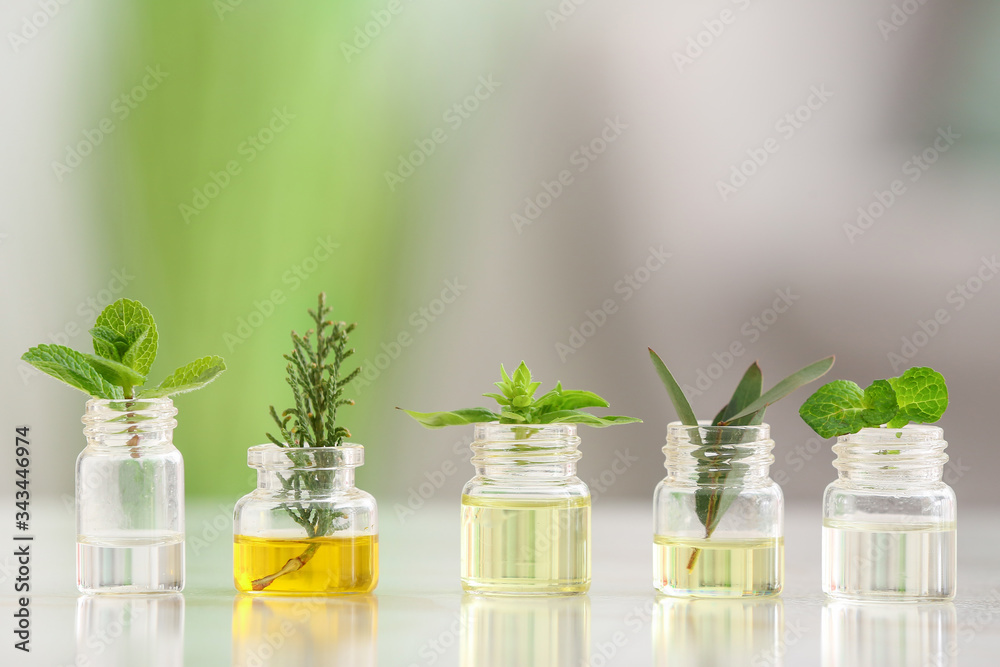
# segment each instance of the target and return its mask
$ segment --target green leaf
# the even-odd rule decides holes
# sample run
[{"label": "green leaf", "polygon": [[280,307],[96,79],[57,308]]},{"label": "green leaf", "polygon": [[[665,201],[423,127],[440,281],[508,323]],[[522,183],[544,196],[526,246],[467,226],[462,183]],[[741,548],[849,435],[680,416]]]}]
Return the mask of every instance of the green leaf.
[{"label": "green leaf", "polygon": [[110,327],[102,326],[91,328],[90,333],[93,338],[93,344],[95,353],[102,357],[120,362],[122,354],[127,351],[128,347],[123,338],[119,337]]},{"label": "green leaf", "polygon": [[816,433],[825,438],[855,433],[866,427],[880,426],[893,418],[897,410],[895,393],[890,383],[884,380],[877,380],[862,392],[858,385],[850,381],[836,380],[820,387],[800,408],[799,413],[802,418]]},{"label": "green leaf", "polygon": [[697,419],[686,397],[674,378],[660,358],[651,348],[648,348],[651,360],[657,373],[665,387],[669,397],[674,406],[679,419],[683,424],[697,426]]},{"label": "green leaf", "polygon": [[[762,389],[762,372],[756,360],[747,370],[735,390],[728,404],[722,408],[712,421],[713,424],[718,425],[727,420],[760,397]],[[730,425],[748,425],[754,419],[754,415],[750,415],[730,423]]]},{"label": "green leaf", "polygon": [[802,386],[822,377],[832,366],[834,362],[834,356],[830,356],[807,366],[797,371],[781,381],[739,412],[728,419],[727,424],[763,409]]},{"label": "green leaf", "polygon": [[624,416],[606,416],[602,417],[580,410],[561,410],[544,414],[541,418],[540,423],[546,424],[551,423],[578,423],[595,427],[605,427],[618,424],[633,423],[641,423],[641,419]]},{"label": "green leaf", "polygon": [[412,417],[425,427],[433,429],[449,426],[498,421],[499,416],[488,409],[479,407],[480,408],[463,409],[447,412],[430,412],[424,413],[398,408]]},{"label": "green leaf", "polygon": [[534,406],[545,408],[549,411],[562,410],[573,410],[590,407],[596,407],[605,408],[609,407],[609,403],[604,399],[595,393],[583,390],[562,390],[561,386],[545,394],[534,402]]},{"label": "green leaf", "polygon": [[65,346],[43,344],[29,349],[21,358],[40,370],[73,387],[79,389],[96,398],[107,399],[121,399],[123,395],[122,389],[111,384],[91,365],[83,354]]},{"label": "green leaf", "polygon": [[221,357],[213,355],[201,358],[177,369],[154,388],[140,392],[138,397],[145,398],[155,398],[190,392],[201,388],[213,381],[226,369],[224,361]]},{"label": "green leaf", "polygon": [[899,410],[896,416],[888,424],[890,428],[899,428],[910,422],[923,423],[932,423],[941,418],[948,405],[948,390],[943,376],[929,367],[915,367],[907,370],[899,377],[888,380],[895,392]]},{"label": "green leaf", "polygon": [[146,377],[128,366],[116,361],[97,355],[86,354],[84,356],[87,360],[109,383],[125,388],[144,385]]},{"label": "green leaf", "polygon": [[[142,374],[147,374],[155,358],[157,349],[157,333],[154,320],[148,310],[140,302],[127,299],[120,299],[104,309],[98,317],[94,328],[103,331],[103,326],[111,330],[128,347],[120,354],[121,362]],[[102,352],[107,352],[105,338],[102,334],[100,340],[95,336],[95,351],[98,355],[105,356]]]}]

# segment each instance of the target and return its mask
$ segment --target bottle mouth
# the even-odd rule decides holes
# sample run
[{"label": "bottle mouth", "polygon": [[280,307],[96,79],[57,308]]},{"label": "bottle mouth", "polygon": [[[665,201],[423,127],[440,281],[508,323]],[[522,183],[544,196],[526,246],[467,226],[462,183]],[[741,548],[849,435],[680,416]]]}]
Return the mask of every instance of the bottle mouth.
[{"label": "bottle mouth", "polygon": [[357,444],[347,443],[334,447],[304,447],[290,446],[280,447],[271,442],[248,448],[247,462],[249,467],[261,470],[288,470],[293,469],[316,470],[328,470],[359,467],[364,464],[364,446]]},{"label": "bottle mouth", "polygon": [[943,428],[928,424],[909,424],[899,428],[874,427],[861,429],[857,433],[839,436],[837,440],[838,444],[857,445],[883,445],[929,443],[943,442]]},{"label": "bottle mouth", "polygon": [[833,449],[837,456],[832,465],[838,470],[849,475],[868,475],[879,477],[903,476],[922,471],[940,473],[949,458],[944,452],[948,444],[943,438],[943,429],[932,425],[912,424],[899,428],[865,428],[857,433],[838,437]]},{"label": "bottle mouth", "polygon": [[687,425],[677,422],[668,423],[666,442],[662,449],[665,457],[664,466],[670,474],[689,475],[729,472],[736,468],[744,469],[756,476],[766,476],[768,467],[775,460],[771,452],[775,443],[769,436],[770,428],[768,424],[741,426],[715,426],[706,420],[699,420],[699,426]]},{"label": "bottle mouth", "polygon": [[699,420],[698,426],[687,425],[677,421],[672,422],[667,425],[667,447],[674,443],[681,445],[690,443],[699,446],[703,444],[751,444],[755,442],[769,441],[770,427],[766,422],[758,425],[732,426],[716,426],[707,420]]},{"label": "bottle mouth", "polygon": [[541,424],[503,424],[496,421],[476,423],[474,427],[474,442],[491,442],[495,441],[514,442],[529,442],[533,443],[575,438],[577,434],[577,425],[569,423]]},{"label": "bottle mouth", "polygon": [[[87,400],[85,412],[81,420],[85,426],[83,432],[88,437],[143,434],[171,431],[178,423],[174,418],[178,411],[170,398],[104,399],[93,399]],[[110,444],[114,444],[113,440],[106,440]]]}]

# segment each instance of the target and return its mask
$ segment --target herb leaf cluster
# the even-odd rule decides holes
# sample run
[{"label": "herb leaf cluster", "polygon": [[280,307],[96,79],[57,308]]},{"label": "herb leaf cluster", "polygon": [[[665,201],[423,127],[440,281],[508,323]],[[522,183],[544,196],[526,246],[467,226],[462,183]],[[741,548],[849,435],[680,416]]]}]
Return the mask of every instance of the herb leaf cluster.
[{"label": "herb leaf cluster", "polygon": [[529,369],[523,360],[510,376],[501,363],[501,380],[493,384],[501,391],[482,394],[497,401],[499,411],[478,407],[442,412],[422,412],[403,410],[422,425],[433,429],[448,426],[497,421],[501,424],[534,425],[561,423],[577,423],[595,427],[605,427],[613,425],[640,422],[638,418],[614,415],[601,417],[588,412],[584,408],[608,408],[610,403],[591,391],[564,389],[559,381],[551,390],[536,398],[535,394],[542,383],[533,380]]},{"label": "herb leaf cluster", "polygon": [[43,344],[30,348],[21,358],[35,367],[57,379],[98,399],[124,399],[164,397],[200,389],[218,377],[226,368],[223,358],[213,355],[198,359],[177,369],[157,385],[143,389],[158,349],[158,334],[152,315],[140,302],[127,299],[119,299],[105,308],[100,314],[90,332],[93,340],[94,354],[84,353],[62,345]]},{"label": "herb leaf cluster", "polygon": [[942,375],[929,367],[915,367],[907,370],[899,377],[877,380],[863,390],[854,381],[838,380],[825,384],[804,402],[799,411],[800,416],[821,437],[826,438],[856,433],[863,428],[885,426],[892,428],[900,428],[911,422],[932,423],[941,418],[948,405],[948,388]]},{"label": "herb leaf cluster", "polygon": [[[749,465],[741,461],[752,453],[748,447],[741,447],[743,433],[714,429],[704,432],[699,429],[692,429],[690,437],[696,448],[691,454],[697,461],[698,487],[695,491],[695,509],[699,520],[705,528],[705,539],[710,538],[725,512],[739,495]],[[711,426],[744,426],[761,424],[767,407],[800,387],[821,377],[832,367],[835,358],[831,356],[810,364],[782,380],[766,392],[762,393],[762,372],[756,360],[744,373],[730,400],[714,417]],[[699,426],[697,418],[680,386],[659,356],[649,348],[651,361],[666,390],[682,424],[689,426]],[[694,549],[688,564],[688,571],[693,569],[700,550]]]}]

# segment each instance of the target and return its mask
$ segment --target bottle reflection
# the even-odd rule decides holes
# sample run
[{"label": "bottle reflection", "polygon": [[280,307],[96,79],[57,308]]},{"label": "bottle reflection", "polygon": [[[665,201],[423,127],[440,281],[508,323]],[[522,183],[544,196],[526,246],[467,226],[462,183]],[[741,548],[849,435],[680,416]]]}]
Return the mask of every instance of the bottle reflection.
[{"label": "bottle reflection", "polygon": [[78,601],[76,621],[76,665],[99,665],[103,667],[182,667],[184,663],[184,598],[179,594],[164,595],[143,595],[81,596]]},{"label": "bottle reflection", "polygon": [[461,605],[461,667],[527,667],[538,666],[553,667],[590,665],[590,599],[585,595],[530,597],[501,597],[464,594]]},{"label": "bottle reflection", "polygon": [[752,667],[763,665],[778,667],[783,664],[784,648],[779,639],[784,629],[783,603],[780,598],[727,600],[703,599],[682,599],[662,597],[657,600],[653,615],[653,632],[654,664],[658,667]]},{"label": "bottle reflection", "polygon": [[262,596],[241,594],[234,599],[232,634],[232,667],[277,667],[296,666],[325,667],[329,666],[376,667],[377,598],[372,595],[337,597]]},{"label": "bottle reflection", "polygon": [[874,603],[827,601],[823,608],[822,625],[824,667],[955,667],[958,663],[951,643],[955,635],[957,622],[954,605],[950,602],[934,603]]}]

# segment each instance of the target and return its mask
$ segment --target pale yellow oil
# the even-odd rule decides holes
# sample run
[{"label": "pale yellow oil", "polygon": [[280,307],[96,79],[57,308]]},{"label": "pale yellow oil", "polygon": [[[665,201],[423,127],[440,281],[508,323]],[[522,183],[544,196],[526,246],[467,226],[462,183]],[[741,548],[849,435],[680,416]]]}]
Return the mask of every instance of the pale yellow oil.
[{"label": "pale yellow oil", "polygon": [[[783,585],[784,571],[784,549],[783,538],[719,539],[676,538],[656,535],[654,539],[654,586],[661,592],[668,595],[700,597],[742,597],[772,595],[779,593]],[[699,553],[691,560],[696,549]]]},{"label": "pale yellow oil", "polygon": [[462,496],[462,526],[461,575],[463,588],[468,591],[504,594],[580,593],[588,590],[591,578],[590,541],[591,506],[589,497],[546,499],[515,499]]},{"label": "pale yellow oil", "polygon": [[234,538],[234,578],[237,591],[254,591],[253,582],[280,571],[293,559],[299,558],[314,545],[314,552],[304,566],[274,579],[262,591],[278,593],[367,593],[375,589],[378,579],[378,535],[335,536],[297,539],[251,537],[239,535]]}]

